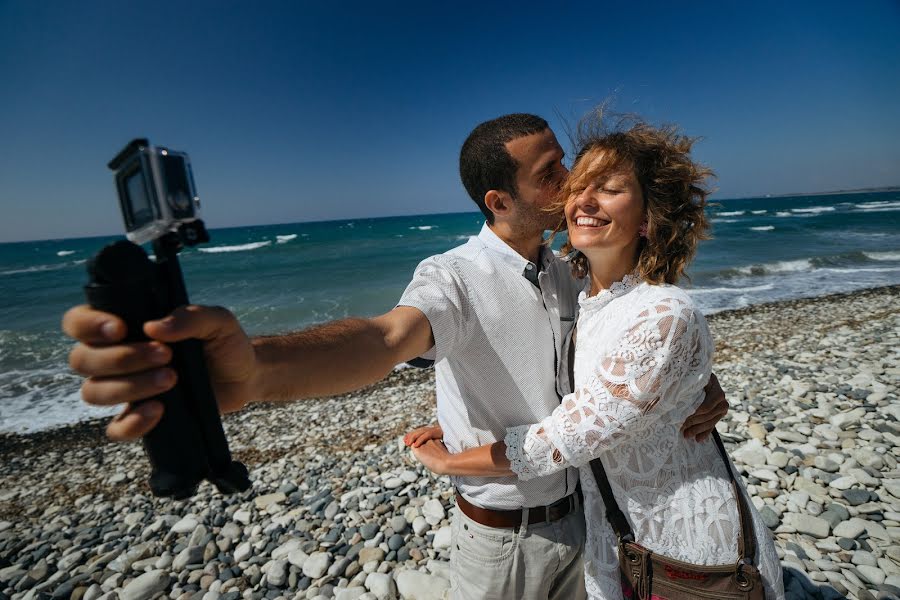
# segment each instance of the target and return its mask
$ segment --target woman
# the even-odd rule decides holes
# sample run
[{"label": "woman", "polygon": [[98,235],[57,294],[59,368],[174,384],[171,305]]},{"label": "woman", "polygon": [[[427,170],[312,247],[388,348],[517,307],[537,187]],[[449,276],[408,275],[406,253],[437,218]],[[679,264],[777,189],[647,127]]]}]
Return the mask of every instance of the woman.
[{"label": "woman", "polygon": [[[624,131],[587,134],[561,195],[570,245],[578,251],[572,262],[574,274],[587,279],[581,298],[574,363],[574,393],[566,396],[552,414],[539,423],[509,428],[504,441],[452,455],[437,441],[424,442],[440,435],[440,429],[420,429],[406,436],[422,463],[439,474],[478,476],[516,475],[525,480],[572,466],[580,467],[587,531],[585,558],[586,586],[591,598],[622,598],[615,536],[604,515],[604,504],[588,462],[600,457],[617,502],[625,514],[638,542],[656,553],[688,563],[709,565],[734,564],[738,557],[738,510],[727,468],[712,440],[699,443],[679,435],[680,426],[704,398],[703,389],[710,377],[714,345],[705,320],[688,295],[675,285],[706,233],[704,181],[712,172],[689,159],[692,141],[672,128],[658,129],[639,122]],[[757,545],[756,560],[768,598],[783,598],[780,566],[769,532],[749,502]]]}]

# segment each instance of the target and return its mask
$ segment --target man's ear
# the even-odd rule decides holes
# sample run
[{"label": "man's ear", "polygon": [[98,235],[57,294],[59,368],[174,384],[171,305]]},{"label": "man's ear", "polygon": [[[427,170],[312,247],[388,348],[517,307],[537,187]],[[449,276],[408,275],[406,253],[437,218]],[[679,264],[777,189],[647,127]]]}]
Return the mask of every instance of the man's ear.
[{"label": "man's ear", "polygon": [[486,207],[497,217],[505,218],[510,216],[514,208],[512,198],[507,192],[496,190],[489,190],[485,195],[484,199]]}]

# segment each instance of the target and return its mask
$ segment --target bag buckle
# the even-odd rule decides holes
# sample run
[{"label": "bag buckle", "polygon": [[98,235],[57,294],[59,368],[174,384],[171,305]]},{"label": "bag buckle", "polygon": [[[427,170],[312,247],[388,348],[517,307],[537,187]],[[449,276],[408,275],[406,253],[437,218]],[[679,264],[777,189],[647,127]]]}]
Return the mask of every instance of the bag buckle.
[{"label": "bag buckle", "polygon": [[756,568],[749,559],[743,558],[738,561],[735,576],[735,581],[739,589],[743,591],[750,591],[754,586],[753,576],[756,572]]}]

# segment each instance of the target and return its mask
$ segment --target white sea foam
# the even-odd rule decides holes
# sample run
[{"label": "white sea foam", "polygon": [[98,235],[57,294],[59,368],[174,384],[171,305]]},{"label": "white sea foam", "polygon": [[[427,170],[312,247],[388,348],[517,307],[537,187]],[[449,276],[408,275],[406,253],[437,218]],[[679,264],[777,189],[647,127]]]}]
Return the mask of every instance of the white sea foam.
[{"label": "white sea foam", "polygon": [[754,210],[750,212],[755,215],[765,214],[768,211],[764,210]]},{"label": "white sea foam", "polygon": [[65,268],[71,265],[68,263],[61,263],[63,264],[41,265],[19,269],[15,269],[4,271],[0,271],[0,275],[12,275],[26,273],[32,273],[48,271],[53,271]]},{"label": "white sea foam", "polygon": [[767,226],[750,227],[751,230],[758,231],[770,231],[775,229],[775,227],[770,225],[768,226]]},{"label": "white sea foam", "polygon": [[714,218],[710,220],[713,223],[734,223],[738,221],[737,219],[724,219]]},{"label": "white sea foam", "polygon": [[206,248],[198,248],[199,252],[210,253],[234,252],[254,250],[271,245],[271,240],[267,240],[260,242],[255,242],[239,245],[225,246]]},{"label": "white sea foam", "polygon": [[297,238],[299,234],[288,234],[286,235],[275,235],[278,244],[282,244],[288,242]]},{"label": "white sea foam", "polygon": [[438,226],[430,225],[424,225],[420,226],[413,226],[408,228],[411,230],[418,230],[425,231],[430,230],[437,227]]},{"label": "white sea foam", "polygon": [[872,251],[868,251],[863,253],[871,260],[882,261],[889,261],[900,260],[900,252],[895,251],[879,252]]},{"label": "white sea foam", "polygon": [[728,287],[704,288],[693,288],[687,290],[690,295],[700,295],[716,293],[741,293],[755,291],[766,291],[774,288],[774,284],[764,284],[759,286],[741,287],[734,288]]},{"label": "white sea foam", "polygon": [[888,207],[866,208],[859,208],[856,212],[872,213],[881,212],[892,212],[900,210],[900,205],[895,207]]},{"label": "white sea foam", "polygon": [[844,268],[832,267],[822,269],[822,271],[847,274],[848,273],[859,273],[863,272],[876,273],[881,273],[896,272],[900,271],[900,267],[862,267]]},{"label": "white sea foam", "polygon": [[900,201],[877,201],[873,202],[867,202],[856,204],[856,207],[862,209],[885,208],[900,208]]},{"label": "white sea foam", "polygon": [[836,210],[835,207],[831,206],[824,207],[822,206],[814,206],[816,207],[800,208],[795,208],[790,210],[795,213],[806,214],[818,214],[826,212],[832,212]]},{"label": "white sea foam", "polygon": [[719,212],[718,211],[717,216],[727,217],[730,216],[738,216],[743,215],[747,212],[746,211],[741,210],[739,211]]},{"label": "white sea foam", "polygon": [[61,250],[56,253],[58,257],[59,256],[62,257],[70,255],[75,253],[75,251],[69,250]]},{"label": "white sea foam", "polygon": [[794,216],[791,212],[781,211],[777,211],[775,216],[782,217],[789,217]]},{"label": "white sea foam", "polygon": [[800,260],[781,261],[769,263],[740,267],[736,269],[738,272],[746,274],[755,274],[761,271],[765,273],[778,273],[795,272],[811,270],[813,266],[810,259],[798,259]]}]

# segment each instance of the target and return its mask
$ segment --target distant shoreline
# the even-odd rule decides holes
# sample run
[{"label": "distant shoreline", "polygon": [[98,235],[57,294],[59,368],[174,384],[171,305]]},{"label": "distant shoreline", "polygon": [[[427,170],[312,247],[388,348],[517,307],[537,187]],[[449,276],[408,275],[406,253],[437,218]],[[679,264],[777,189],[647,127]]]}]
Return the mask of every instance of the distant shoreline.
[{"label": "distant shoreline", "polygon": [[888,187],[862,188],[843,190],[838,190],[819,192],[795,193],[772,194],[760,196],[751,196],[732,198],[725,198],[717,199],[714,201],[750,200],[769,199],[773,199],[789,197],[803,197],[820,196],[843,195],[888,192],[900,192],[900,186],[886,186]]}]

